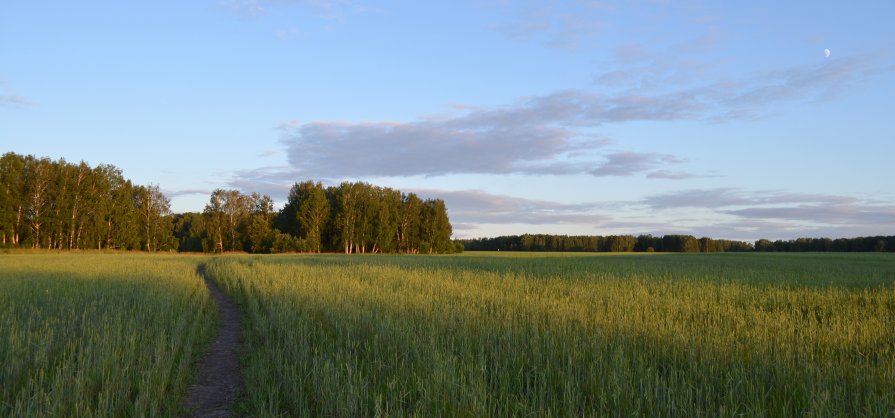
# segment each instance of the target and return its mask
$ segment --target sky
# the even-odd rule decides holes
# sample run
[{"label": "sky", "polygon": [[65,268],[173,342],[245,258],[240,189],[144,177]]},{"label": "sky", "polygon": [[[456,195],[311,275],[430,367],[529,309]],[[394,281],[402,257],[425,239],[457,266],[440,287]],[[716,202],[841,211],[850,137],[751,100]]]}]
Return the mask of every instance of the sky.
[{"label": "sky", "polygon": [[170,199],[174,212],[201,211],[215,188],[267,193],[282,206],[291,184],[311,178],[331,186],[343,181],[363,181],[445,200],[456,239],[528,233],[592,235],[687,234],[739,240],[895,235],[895,183],[892,179],[895,138],[895,2],[773,1],[511,1],[212,0],[109,2],[88,0],[80,2],[0,2],[0,151],[117,166],[136,184],[157,184]]}]

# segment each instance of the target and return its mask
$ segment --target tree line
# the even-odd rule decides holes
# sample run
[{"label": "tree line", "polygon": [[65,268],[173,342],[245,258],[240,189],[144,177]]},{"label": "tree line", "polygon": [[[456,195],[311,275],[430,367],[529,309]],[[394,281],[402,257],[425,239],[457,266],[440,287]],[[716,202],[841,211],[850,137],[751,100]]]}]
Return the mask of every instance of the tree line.
[{"label": "tree line", "polygon": [[470,251],[680,252],[778,251],[895,252],[895,235],[851,238],[803,238],[773,241],[762,239],[752,243],[686,235],[645,235],[579,236],[531,234],[451,241],[452,229],[444,202],[439,199],[422,199],[414,194],[360,182],[348,182],[328,187],[309,181],[294,183],[284,207],[277,212],[270,197],[256,193],[246,194],[236,190],[214,190],[202,212],[171,213],[169,200],[156,185],[136,185],[124,177],[120,169],[107,163],[93,167],[83,162],[77,164],[9,152],[0,157],[0,246],[60,250],[97,249],[198,252],[218,252],[243,251],[253,253],[296,252],[391,253],[448,253]]},{"label": "tree line", "polygon": [[77,164],[9,152],[0,157],[0,246],[24,248],[67,250],[81,249],[204,252],[246,251],[252,253],[288,252],[401,253],[449,253],[463,250],[451,240],[452,229],[444,202],[439,199],[422,199],[414,194],[358,182],[323,188],[321,183],[307,181],[294,184],[284,208],[276,212],[271,197],[256,193],[246,194],[236,190],[214,190],[202,212],[171,213],[169,200],[156,185],[136,185],[124,177],[121,170],[113,165],[103,164],[93,167],[83,162]]},{"label": "tree line", "polygon": [[774,252],[895,252],[895,236],[872,236],[868,237],[844,238],[835,239],[827,238],[800,238],[792,240],[779,240],[773,241],[762,239],[755,242],[755,251]]},{"label": "tree line", "polygon": [[519,235],[461,240],[466,250],[471,251],[534,251],[599,252],[721,252],[752,251],[753,245],[746,242],[707,238],[696,238],[690,235],[669,235],[661,236],[643,235],[637,236],[627,235],[593,236],[582,235],[576,236],[541,234],[526,234]]},{"label": "tree line", "polygon": [[156,186],[135,185],[123,176],[121,170],[111,165],[103,164],[92,167],[83,162],[76,164],[42,158],[6,153],[0,159],[0,245],[8,247],[59,249],[115,249],[155,251],[176,248],[169,224],[171,215],[169,201]]},{"label": "tree line", "polygon": [[648,235],[578,236],[539,234],[525,234],[496,237],[459,240],[467,251],[516,251],[617,252],[743,252],[754,251],[803,252],[895,252],[895,236],[881,236],[833,239],[827,238],[803,238],[772,241],[763,238],[754,243],[732,240],[714,239],[706,237],[698,238],[691,235],[672,235],[656,236]]},{"label": "tree line", "polygon": [[275,212],[270,197],[256,194],[247,195],[235,190],[215,190],[202,213],[187,213],[174,215],[174,234],[180,245],[178,251],[191,252],[195,251],[214,252],[244,251],[254,253],[311,252],[378,253],[451,253],[463,250],[451,240],[452,229],[444,202],[439,199],[421,199],[417,195],[361,182],[344,182],[337,186],[324,187],[320,182],[306,181],[292,185],[285,207]]}]

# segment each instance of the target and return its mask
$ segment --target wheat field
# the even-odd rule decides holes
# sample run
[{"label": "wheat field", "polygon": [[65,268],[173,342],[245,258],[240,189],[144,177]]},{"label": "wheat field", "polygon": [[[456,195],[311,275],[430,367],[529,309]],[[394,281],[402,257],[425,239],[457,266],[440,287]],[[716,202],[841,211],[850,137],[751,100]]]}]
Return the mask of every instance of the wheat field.
[{"label": "wheat field", "polygon": [[247,337],[244,371],[248,385],[239,412],[257,416],[893,416],[895,404],[895,259],[887,255],[772,254],[658,255],[469,255],[436,257],[254,256],[216,258],[206,271],[243,307]]},{"label": "wheat field", "polygon": [[193,377],[194,363],[215,332],[215,309],[205,286],[196,273],[196,266],[202,259],[196,257],[131,254],[84,254],[35,253],[0,255],[0,375],[0,417],[86,417],[175,416],[180,412],[180,399]]}]

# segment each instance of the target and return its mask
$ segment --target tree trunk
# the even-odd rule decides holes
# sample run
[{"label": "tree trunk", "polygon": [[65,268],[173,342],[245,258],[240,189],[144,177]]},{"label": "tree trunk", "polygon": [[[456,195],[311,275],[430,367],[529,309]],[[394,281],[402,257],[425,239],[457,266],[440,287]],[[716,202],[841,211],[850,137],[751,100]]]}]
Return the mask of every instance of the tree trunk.
[{"label": "tree trunk", "polygon": [[21,227],[22,209],[22,205],[19,205],[18,207],[15,227],[14,227],[12,243],[17,246],[19,243],[20,238],[19,233]]}]

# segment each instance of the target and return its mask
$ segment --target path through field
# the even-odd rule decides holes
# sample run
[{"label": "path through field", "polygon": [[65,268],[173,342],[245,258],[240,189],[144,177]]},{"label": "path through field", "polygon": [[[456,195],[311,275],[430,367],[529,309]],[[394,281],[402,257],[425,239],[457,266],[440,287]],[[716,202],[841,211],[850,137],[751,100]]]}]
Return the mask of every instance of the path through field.
[{"label": "path through field", "polygon": [[186,410],[191,411],[192,417],[231,417],[233,403],[243,386],[243,379],[239,366],[239,358],[242,342],[242,331],[239,311],[235,304],[227,298],[215,283],[204,275],[204,265],[200,265],[198,272],[205,282],[218,307],[221,323],[217,335],[199,364],[199,373],[196,383],[190,388],[184,401]]}]

